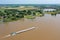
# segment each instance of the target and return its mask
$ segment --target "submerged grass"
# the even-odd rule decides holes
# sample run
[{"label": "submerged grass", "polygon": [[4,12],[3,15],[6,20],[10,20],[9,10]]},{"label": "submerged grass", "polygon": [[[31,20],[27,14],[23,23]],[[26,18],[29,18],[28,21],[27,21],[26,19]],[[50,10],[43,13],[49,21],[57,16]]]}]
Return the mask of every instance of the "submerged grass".
[{"label": "submerged grass", "polygon": [[35,17],[36,16],[29,15],[25,15],[24,18],[30,19],[34,19]]}]

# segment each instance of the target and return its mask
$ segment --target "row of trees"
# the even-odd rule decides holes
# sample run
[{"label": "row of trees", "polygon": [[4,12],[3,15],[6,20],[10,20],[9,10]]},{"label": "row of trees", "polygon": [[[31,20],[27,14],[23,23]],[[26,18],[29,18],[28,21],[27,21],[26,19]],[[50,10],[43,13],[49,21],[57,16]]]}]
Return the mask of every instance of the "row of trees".
[{"label": "row of trees", "polygon": [[[43,13],[43,10],[23,10],[11,9],[3,9],[5,10],[0,10],[0,19],[4,20],[2,21],[4,22],[17,20],[21,18],[25,18],[23,17],[29,15],[35,16],[38,15],[40,16],[44,16],[45,13]],[[55,15],[55,17],[57,13],[54,11],[52,12],[48,12],[52,15]]]},{"label": "row of trees", "polygon": [[18,20],[16,19],[24,18],[24,15],[30,15],[35,16],[37,11],[38,12],[41,14],[42,14],[42,11],[40,10],[23,10],[11,9],[3,9],[5,10],[1,10],[0,13],[0,19],[3,19],[4,22],[7,21]]}]

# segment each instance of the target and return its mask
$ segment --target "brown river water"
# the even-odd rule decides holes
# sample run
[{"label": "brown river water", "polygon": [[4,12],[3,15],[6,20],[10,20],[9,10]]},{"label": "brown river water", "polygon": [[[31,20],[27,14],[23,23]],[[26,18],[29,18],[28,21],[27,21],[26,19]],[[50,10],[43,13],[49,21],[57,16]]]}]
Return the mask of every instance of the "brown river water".
[{"label": "brown river water", "polygon": [[[60,40],[60,14],[55,15],[57,16],[52,16],[48,14],[44,14],[46,15],[42,17],[37,17],[34,19],[27,19],[25,18],[17,21],[6,23],[0,23],[0,40]],[[33,27],[33,26],[36,27],[35,29],[25,32],[18,34],[17,35],[6,38],[1,38],[8,34],[12,32],[14,32],[28,28]]]}]

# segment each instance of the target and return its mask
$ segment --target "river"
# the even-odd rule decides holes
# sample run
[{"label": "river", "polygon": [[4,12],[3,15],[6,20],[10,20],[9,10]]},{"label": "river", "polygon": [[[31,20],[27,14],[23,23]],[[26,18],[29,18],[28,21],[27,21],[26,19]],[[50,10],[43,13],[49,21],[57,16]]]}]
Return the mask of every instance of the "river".
[{"label": "river", "polygon": [[[0,40],[60,40],[60,14],[55,15],[57,16],[52,16],[48,14],[44,14],[46,15],[42,17],[37,17],[34,19],[28,19],[24,18],[20,20],[6,23],[0,23]],[[17,35],[6,38],[1,38],[8,34],[12,32],[14,32],[25,29],[32,27],[34,27],[32,26],[37,27],[33,30],[31,30],[23,33],[17,34]]]}]

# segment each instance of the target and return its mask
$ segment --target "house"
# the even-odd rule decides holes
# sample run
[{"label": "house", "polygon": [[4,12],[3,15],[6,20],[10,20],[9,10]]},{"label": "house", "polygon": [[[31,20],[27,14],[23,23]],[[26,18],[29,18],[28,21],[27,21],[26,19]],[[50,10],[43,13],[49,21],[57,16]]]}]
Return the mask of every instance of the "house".
[{"label": "house", "polygon": [[57,10],[55,9],[50,9],[52,8],[48,9],[43,9],[43,12],[52,12]]}]

